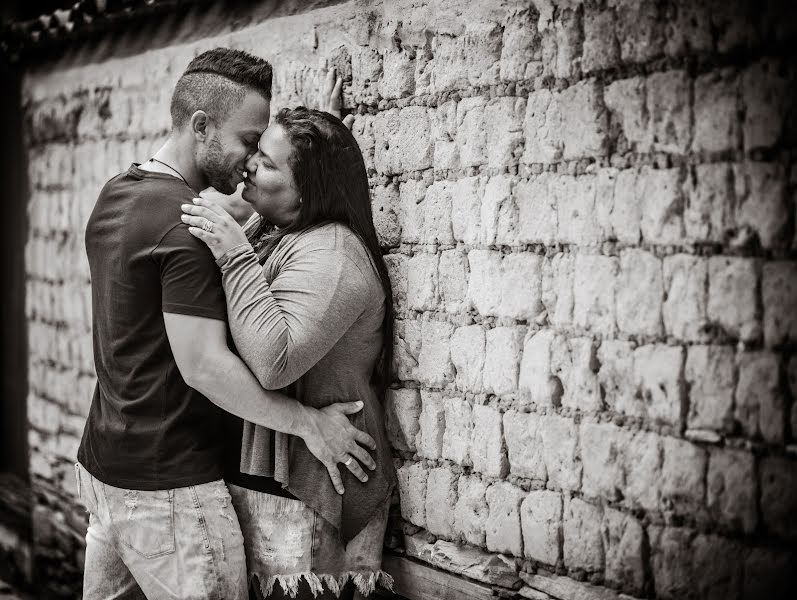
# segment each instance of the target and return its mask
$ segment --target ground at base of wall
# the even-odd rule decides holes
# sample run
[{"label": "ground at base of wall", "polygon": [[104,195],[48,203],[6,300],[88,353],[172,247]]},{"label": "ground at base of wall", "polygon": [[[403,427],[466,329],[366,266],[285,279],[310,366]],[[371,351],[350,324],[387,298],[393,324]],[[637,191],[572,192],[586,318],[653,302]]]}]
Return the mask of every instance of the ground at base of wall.
[{"label": "ground at base of wall", "polygon": [[32,600],[33,597],[22,593],[16,590],[8,584],[1,580],[0,581],[0,600]]}]

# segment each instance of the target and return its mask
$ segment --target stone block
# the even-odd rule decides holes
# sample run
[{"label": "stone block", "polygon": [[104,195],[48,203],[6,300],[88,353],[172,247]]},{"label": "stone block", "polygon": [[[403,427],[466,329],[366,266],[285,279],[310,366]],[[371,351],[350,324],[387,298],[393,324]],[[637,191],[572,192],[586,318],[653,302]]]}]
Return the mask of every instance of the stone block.
[{"label": "stone block", "polygon": [[674,70],[655,73],[649,76],[646,81],[647,95],[647,110],[649,115],[654,151],[678,154],[683,154],[688,150],[691,134],[691,117],[690,92],[691,82],[687,73],[681,70]]},{"label": "stone block", "polygon": [[603,219],[611,229],[611,234],[617,241],[631,245],[638,245],[641,239],[641,203],[639,199],[639,169],[624,169],[613,173],[607,173],[603,171],[605,193],[611,192],[611,196],[605,198],[601,201],[611,207],[608,213]]},{"label": "stone block", "polygon": [[608,336],[614,335],[616,330],[615,307],[615,299],[616,281],[618,269],[618,260],[613,257],[578,254],[575,259],[573,288],[574,292],[574,299],[573,322],[578,327],[584,328],[596,333]]},{"label": "stone block", "polygon": [[415,210],[422,210],[422,227],[418,241],[429,244],[435,243],[444,244],[454,244],[452,221],[452,183],[445,181],[435,181],[426,191],[421,204],[416,203]]},{"label": "stone block", "polygon": [[406,463],[397,469],[397,474],[400,500],[401,516],[409,522],[420,527],[426,527],[426,521],[425,508],[426,500],[428,471],[419,463]]},{"label": "stone block", "polygon": [[536,332],[529,333],[525,339],[519,377],[519,395],[521,400],[543,406],[551,406],[555,407],[561,405],[562,383],[553,373],[551,362],[551,349],[556,336],[553,330],[544,330]]},{"label": "stone block", "polygon": [[421,412],[421,398],[418,389],[388,389],[385,399],[386,429],[391,445],[395,450],[415,452],[416,448],[416,437],[419,431],[419,419]]},{"label": "stone block", "polygon": [[[604,97],[607,108],[613,118],[620,126],[620,130],[628,145],[627,150],[636,152],[645,153],[651,151],[653,140],[652,131],[650,126],[646,103],[646,89],[645,80],[639,76],[615,81],[606,87]],[[602,13],[607,16],[612,13]],[[612,43],[607,39],[605,43]]]},{"label": "stone block", "polygon": [[449,343],[454,331],[454,326],[446,322],[424,321],[421,326],[421,345],[418,357],[417,377],[419,381],[431,387],[441,387],[454,380],[454,372],[450,357]]},{"label": "stone block", "polygon": [[510,468],[510,474],[544,483],[547,479],[547,475],[543,452],[541,428],[541,417],[534,413],[522,413],[515,411],[507,411],[503,417],[503,428]]},{"label": "stone block", "polygon": [[555,337],[551,346],[551,372],[558,379],[562,386],[561,405],[567,408],[575,409],[587,412],[600,410],[602,406],[597,375],[598,368],[595,345],[591,338],[577,337],[566,338],[562,337]]},{"label": "stone block", "polygon": [[589,10],[585,9],[583,20],[584,33],[583,52],[581,66],[585,73],[614,67],[619,61],[620,55],[620,47],[614,32],[615,26],[615,15],[613,11]]},{"label": "stone block", "polygon": [[379,173],[390,175],[426,169],[432,167],[432,144],[428,112],[426,107],[418,106],[411,106],[401,109],[391,109],[377,114],[373,123],[375,137],[374,166]]},{"label": "stone block", "polygon": [[521,505],[526,496],[524,491],[506,482],[496,482],[488,487],[486,493],[486,500],[488,507],[488,516],[485,524],[487,549],[492,552],[506,553],[518,557],[523,557],[523,542],[521,524]]},{"label": "stone block", "polygon": [[582,465],[578,455],[578,428],[572,420],[555,415],[541,417],[539,428],[541,434],[543,449],[543,457],[548,477],[548,488],[565,491],[578,491],[581,486]]},{"label": "stone block", "polygon": [[558,218],[556,200],[551,189],[551,183],[554,177],[551,173],[546,172],[528,181],[522,181],[518,183],[515,193],[519,216],[518,229],[518,242],[523,243],[536,243],[551,244],[558,239]]},{"label": "stone block", "polygon": [[[467,543],[479,546],[484,546],[489,511],[486,498],[487,484],[476,476],[459,476],[457,487],[457,500],[454,509],[454,529]],[[452,510],[449,504],[447,510]]]},{"label": "stone block", "polygon": [[476,245],[480,242],[482,223],[482,199],[486,182],[485,178],[474,176],[460,179],[452,184],[451,190],[452,204],[452,228],[454,239],[470,245]]},{"label": "stone block", "polygon": [[466,254],[461,249],[444,250],[440,256],[438,274],[438,288],[440,301],[446,312],[453,313],[461,312],[466,305],[468,266]]},{"label": "stone block", "polygon": [[679,439],[666,436],[662,438],[663,458],[661,473],[661,505],[664,510],[672,510],[677,514],[696,515],[705,510],[705,489],[707,458],[705,451],[693,443]]},{"label": "stone block", "polygon": [[438,267],[439,259],[437,254],[419,253],[409,259],[407,265],[407,302],[409,310],[423,311],[437,309],[439,301],[438,282]]},{"label": "stone block", "polygon": [[470,444],[470,456],[474,470],[487,476],[501,478],[505,477],[508,471],[508,464],[504,445],[502,427],[502,414],[493,407],[482,405],[475,405],[472,411],[473,426]]},{"label": "stone block", "polygon": [[604,340],[597,350],[597,359],[600,365],[597,376],[602,395],[603,401],[609,408],[617,412],[635,416],[643,416],[643,408],[641,402],[635,397],[633,361],[633,346],[629,342],[617,340]]},{"label": "stone block", "polygon": [[[427,239],[425,228],[425,203],[427,186],[421,181],[409,180],[400,184],[399,189],[399,218],[402,230],[402,241],[410,243],[417,243]],[[447,204],[450,208],[450,196]],[[432,197],[430,203],[436,199]]]},{"label": "stone block", "polygon": [[777,536],[786,539],[793,540],[797,539],[797,493],[797,461],[789,457],[769,456],[762,459],[759,466],[761,493],[761,508],[762,520],[768,531]]},{"label": "stone block", "polygon": [[485,187],[481,207],[481,220],[479,234],[479,243],[486,245],[517,245],[519,213],[514,198],[514,191],[515,183],[512,177],[505,175],[498,175],[489,179]]},{"label": "stone block", "polygon": [[680,169],[651,169],[644,166],[640,171],[635,187],[641,211],[640,229],[644,241],[656,244],[681,244],[684,238],[683,209],[684,203]]},{"label": "stone block", "polygon": [[719,152],[736,149],[739,145],[740,137],[738,81],[734,72],[730,70],[715,70],[697,77],[694,84],[694,135],[692,147],[695,151]]},{"label": "stone block", "polygon": [[455,139],[459,158],[459,167],[476,167],[486,163],[488,150],[487,133],[485,125],[485,115],[486,99],[481,96],[475,96],[462,99],[457,106],[456,113],[457,131]]},{"label": "stone block", "polygon": [[542,257],[536,254],[526,253],[511,254],[503,257],[500,252],[488,250],[471,250],[468,254],[470,273],[468,284],[468,297],[480,314],[512,318],[520,320],[532,320],[542,309],[541,297]]},{"label": "stone block", "polygon": [[580,425],[580,451],[583,468],[582,491],[585,496],[613,501],[621,499],[624,485],[624,478],[625,450],[631,436],[628,432],[610,423],[582,423]]},{"label": "stone block", "polygon": [[[400,49],[386,51],[382,56],[382,74],[378,78],[378,94],[384,98],[400,98],[412,95],[415,89],[415,60],[410,53]],[[376,78],[370,81],[377,82]]]},{"label": "stone block", "polygon": [[757,234],[759,242],[763,248],[785,247],[789,244],[786,237],[790,208],[786,200],[786,176],[782,165],[771,163],[751,162],[733,165],[736,203],[735,214],[736,226]]},{"label": "stone block", "polygon": [[764,337],[766,345],[772,347],[797,342],[797,306],[794,301],[797,297],[797,261],[776,261],[764,263],[762,270],[761,292],[764,312]]},{"label": "stone block", "polygon": [[684,183],[684,224],[686,237],[688,241],[722,243],[735,228],[734,207],[735,203],[734,174],[730,164],[725,162],[704,164],[692,167]]},{"label": "stone block", "polygon": [[761,327],[758,308],[757,290],[760,265],[756,259],[737,257],[716,256],[708,258],[709,288],[707,310],[708,319],[722,327],[727,334],[743,341],[754,341],[761,336]]},{"label": "stone block", "polygon": [[430,556],[421,556],[422,559],[443,570],[456,575],[460,575],[486,583],[508,589],[518,588],[520,581],[517,574],[517,568],[514,561],[501,555],[490,554],[479,549],[441,540],[439,540],[433,545]]},{"label": "stone block", "polygon": [[705,534],[698,534],[693,543],[693,579],[694,583],[693,593],[696,597],[714,600],[725,600],[729,598],[740,598],[740,592],[742,584],[743,554],[743,548],[736,542],[717,535]]},{"label": "stone block", "polygon": [[505,81],[516,81],[531,78],[542,69],[540,47],[540,36],[537,30],[535,19],[530,11],[525,11],[511,16],[505,24],[502,43],[500,65],[500,78]]},{"label": "stone block", "polygon": [[[523,123],[526,110],[526,99],[508,96],[491,100],[486,104],[482,121],[480,125],[485,134],[486,165],[491,168],[500,169],[517,164],[523,150]],[[460,150],[460,158],[467,157],[468,153]],[[461,162],[462,166],[468,166],[467,161]],[[467,135],[467,129],[461,132]]]},{"label": "stone block", "polygon": [[605,558],[605,576],[606,582],[637,596],[641,596],[643,592],[645,581],[646,558],[645,553],[645,533],[639,521],[632,516],[615,509],[606,507],[603,513],[603,519],[601,525],[601,533]]},{"label": "stone block", "polygon": [[713,519],[732,530],[752,534],[756,527],[757,521],[755,465],[753,454],[748,451],[722,448],[711,449],[709,456],[707,480],[707,504],[709,512]]},{"label": "stone block", "polygon": [[672,425],[679,425],[681,418],[681,405],[685,391],[681,382],[684,364],[684,351],[682,347],[659,344],[650,344],[636,348],[634,352],[633,366],[636,391],[644,401],[646,417]]},{"label": "stone block", "polygon": [[522,333],[518,328],[508,327],[497,327],[486,331],[486,348],[483,375],[483,391],[498,395],[514,394],[517,390],[518,382],[518,366],[522,344]]},{"label": "stone block", "polygon": [[416,441],[417,452],[421,457],[432,459],[440,458],[442,450],[444,432],[446,425],[443,398],[439,392],[421,390],[421,409],[419,417],[419,431]]},{"label": "stone block", "polygon": [[552,22],[553,27],[547,29],[543,38],[543,59],[548,59],[545,66],[550,66],[553,75],[558,78],[577,78],[581,71],[580,66],[582,50],[582,41],[583,37],[579,12],[564,5],[560,5],[556,19]]},{"label": "stone block", "polygon": [[543,262],[543,269],[541,289],[541,300],[547,313],[549,323],[554,326],[561,327],[570,325],[573,319],[574,297],[573,283],[575,259],[575,255],[559,252],[552,255],[546,255]]},{"label": "stone block", "polygon": [[662,54],[664,45],[664,33],[660,23],[659,8],[654,0],[645,0],[628,2],[623,0],[612,0],[609,5],[615,7],[617,22],[615,30],[617,38],[620,42],[620,54],[623,62],[639,63],[648,61]]},{"label": "stone block", "polygon": [[659,501],[662,471],[662,452],[661,439],[658,435],[648,432],[639,432],[634,434],[629,442],[624,454],[625,490],[624,496],[625,502],[632,509],[641,508],[649,511],[659,509]]},{"label": "stone block", "polygon": [[656,336],[662,334],[662,303],[664,296],[662,269],[662,261],[652,254],[643,250],[629,249],[621,252],[619,270],[616,286],[616,315],[618,330],[629,335],[645,335]]},{"label": "stone block", "polygon": [[693,554],[684,550],[691,548],[694,532],[685,528],[675,527],[651,526],[648,530],[651,556],[650,561],[652,573],[655,584],[655,591],[658,597],[675,599],[676,598],[697,597],[692,591],[695,583],[693,576]]},{"label": "stone block", "polygon": [[680,340],[697,342],[705,340],[708,335],[707,299],[708,263],[706,259],[686,254],[675,254],[664,258],[662,263],[665,295],[665,299],[662,306],[662,315],[665,333]]},{"label": "stone block", "polygon": [[387,248],[398,246],[401,240],[401,225],[399,219],[400,203],[398,185],[380,186],[372,188],[372,207],[373,219],[380,246]]},{"label": "stone block", "polygon": [[578,177],[566,176],[559,176],[550,182],[550,189],[557,207],[557,242],[584,245],[594,244],[603,240],[603,233],[596,218],[596,189],[597,178],[591,175],[583,175]]},{"label": "stone block", "polygon": [[565,160],[605,155],[607,148],[607,116],[603,105],[599,86],[594,80],[584,80],[560,92],[554,92],[544,89],[533,92],[529,97],[524,125],[526,144],[523,159],[525,163],[553,163]]},{"label": "stone block", "polygon": [[711,32],[711,13],[712,7],[703,3],[697,3],[686,0],[675,0],[675,15],[670,17],[665,25],[665,53],[669,56],[680,56],[695,52],[706,52],[713,50],[713,42]]},{"label": "stone block", "polygon": [[455,510],[451,509],[457,505],[457,475],[444,466],[428,470],[428,474],[425,504],[426,522],[426,529],[435,535],[453,539],[456,534],[454,526]]},{"label": "stone block", "polygon": [[589,572],[603,571],[604,566],[604,553],[601,532],[602,510],[597,506],[584,501],[578,498],[565,498],[564,505],[563,530],[563,556],[565,565],[571,569],[582,569]]},{"label": "stone block", "polygon": [[477,393],[482,391],[482,374],[485,360],[486,342],[484,329],[479,324],[456,328],[451,338],[450,349],[451,359],[456,371],[456,384],[458,389]]},{"label": "stone block", "polygon": [[684,373],[685,380],[689,394],[689,410],[687,422],[688,429],[709,429],[719,431],[730,431],[733,423],[733,402],[735,381],[734,364],[734,352],[731,347],[710,345],[695,345],[688,347]]},{"label": "stone block", "polygon": [[444,405],[445,429],[442,440],[442,457],[462,465],[470,464],[470,446],[473,428],[472,411],[471,405],[461,398],[445,398]]},{"label": "stone block", "polygon": [[742,352],[737,355],[736,364],[738,371],[738,378],[734,400],[735,409],[734,416],[743,434],[748,437],[761,438],[768,442],[778,444],[783,443],[785,430],[785,401],[780,385],[780,363],[779,356],[766,350],[756,352]]},{"label": "stone block", "polygon": [[783,130],[784,118],[788,111],[791,89],[789,80],[781,74],[778,62],[772,59],[763,59],[746,68],[741,75],[741,89],[744,114],[742,129],[745,151],[774,146],[780,138]]},{"label": "stone block", "polygon": [[392,293],[395,313],[401,314],[406,309],[407,301],[407,281],[408,277],[407,268],[408,258],[402,254],[387,254],[383,256],[391,283]]},{"label": "stone block", "polygon": [[474,86],[493,85],[499,82],[501,50],[503,30],[497,23],[474,20],[468,20],[462,33],[456,36],[436,35],[432,38],[432,52],[434,56],[432,63],[430,92],[434,93]]},{"label": "stone block", "polygon": [[523,537],[523,552],[525,557],[549,565],[555,565],[560,560],[562,549],[562,518],[563,514],[562,499],[559,493],[548,491],[531,491],[521,503],[521,525]]}]

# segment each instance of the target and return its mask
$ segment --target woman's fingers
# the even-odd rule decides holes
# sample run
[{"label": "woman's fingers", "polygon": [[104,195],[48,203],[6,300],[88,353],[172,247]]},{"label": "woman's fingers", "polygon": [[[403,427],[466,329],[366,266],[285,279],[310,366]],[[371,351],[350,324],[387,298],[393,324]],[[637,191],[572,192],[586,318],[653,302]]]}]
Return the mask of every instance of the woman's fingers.
[{"label": "woman's fingers", "polygon": [[211,245],[213,241],[210,234],[206,231],[198,227],[191,226],[188,230],[190,234],[206,243],[206,244]]},{"label": "woman's fingers", "polygon": [[228,214],[220,205],[213,201],[205,198],[199,197],[193,198],[193,201],[195,206],[203,207],[215,214],[219,216],[223,217]]},{"label": "woman's fingers", "polygon": [[209,220],[204,217],[198,216],[194,216],[185,214],[180,217],[182,221],[190,226],[202,228]]},{"label": "woman's fingers", "polygon": [[370,454],[357,444],[353,444],[349,450],[349,454],[358,460],[370,470],[374,470],[376,467],[375,461],[371,458]]},{"label": "woman's fingers", "polygon": [[188,205],[189,204],[183,204],[182,209],[185,214],[201,217],[212,222],[220,222],[221,220],[218,214],[205,207]]}]

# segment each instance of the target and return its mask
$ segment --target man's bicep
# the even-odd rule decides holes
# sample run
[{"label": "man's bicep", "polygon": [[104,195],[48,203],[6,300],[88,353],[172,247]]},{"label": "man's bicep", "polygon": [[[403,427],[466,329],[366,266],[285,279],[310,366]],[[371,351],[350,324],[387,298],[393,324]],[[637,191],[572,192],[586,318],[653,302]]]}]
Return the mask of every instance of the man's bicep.
[{"label": "man's bicep", "polygon": [[168,339],[175,361],[182,376],[187,381],[191,380],[206,360],[228,350],[226,342],[226,323],[221,320],[199,316],[168,312],[164,312],[163,316]]},{"label": "man's bicep", "polygon": [[226,319],[226,304],[222,287],[220,271],[207,247],[188,232],[186,227],[179,226],[172,229],[161,241],[153,256],[159,264],[162,296],[162,309],[164,313],[179,313],[217,319]]}]

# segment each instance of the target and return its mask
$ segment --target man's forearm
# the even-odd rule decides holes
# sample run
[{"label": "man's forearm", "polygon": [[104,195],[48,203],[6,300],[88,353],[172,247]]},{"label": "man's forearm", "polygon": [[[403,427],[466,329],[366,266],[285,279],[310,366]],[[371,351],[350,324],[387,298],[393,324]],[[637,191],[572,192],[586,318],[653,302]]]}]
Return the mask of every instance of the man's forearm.
[{"label": "man's forearm", "polygon": [[263,389],[252,373],[240,359],[230,352],[223,352],[207,358],[187,383],[222,409],[248,421],[274,430],[304,438],[312,432],[313,428],[315,410],[281,393]]}]

